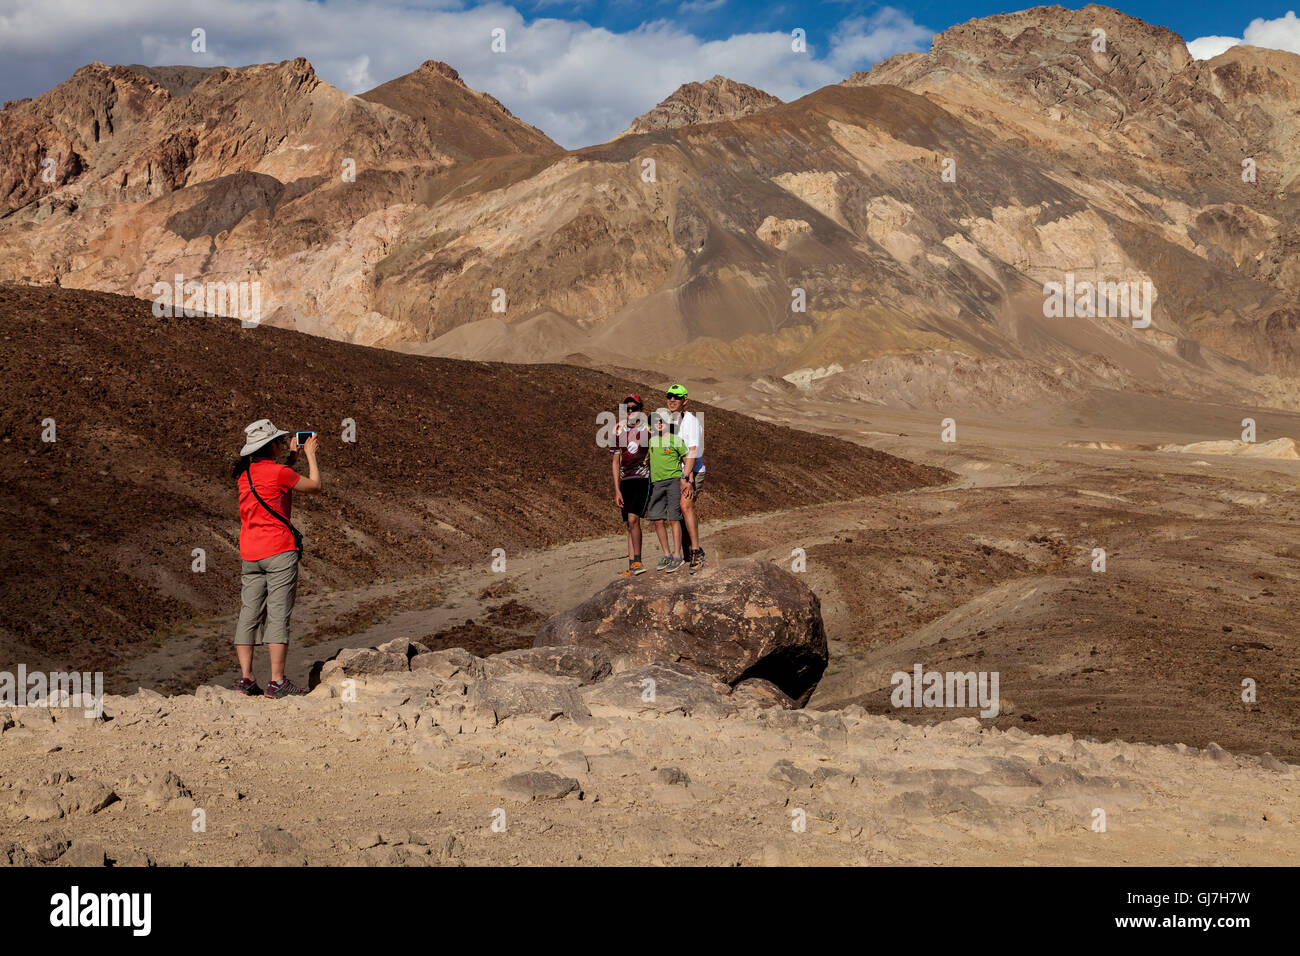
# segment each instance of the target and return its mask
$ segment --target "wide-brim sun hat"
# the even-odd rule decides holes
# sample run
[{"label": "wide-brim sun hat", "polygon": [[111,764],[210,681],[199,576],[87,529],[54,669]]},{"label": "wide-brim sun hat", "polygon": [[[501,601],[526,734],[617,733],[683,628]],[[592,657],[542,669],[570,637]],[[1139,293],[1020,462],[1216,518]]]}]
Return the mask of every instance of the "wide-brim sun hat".
[{"label": "wide-brim sun hat", "polygon": [[260,419],[245,428],[246,442],[239,454],[243,457],[252,454],[280,436],[290,434],[286,431],[277,429],[269,419]]}]

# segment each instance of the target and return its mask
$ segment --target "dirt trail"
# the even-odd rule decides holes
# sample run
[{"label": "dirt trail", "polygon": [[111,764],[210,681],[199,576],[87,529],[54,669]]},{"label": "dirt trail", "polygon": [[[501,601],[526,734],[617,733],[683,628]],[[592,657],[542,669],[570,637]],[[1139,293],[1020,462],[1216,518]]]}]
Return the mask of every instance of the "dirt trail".
[{"label": "dirt trail", "polygon": [[[503,570],[494,572],[491,562],[393,581],[370,587],[334,590],[301,598],[295,606],[293,624],[295,641],[287,674],[293,679],[305,681],[312,661],[329,657],[340,648],[375,646],[398,637],[426,642],[432,649],[447,642],[448,637],[432,640],[470,622],[480,622],[506,603],[519,602],[543,619],[580,603],[626,568],[625,536],[617,533],[507,556]],[[172,692],[187,689],[207,680],[231,681],[238,673],[221,662],[230,656],[229,641],[235,626],[235,614],[190,623],[183,634],[170,636],[158,647],[134,659],[124,667],[118,689],[127,693],[139,687]],[[709,521],[705,529],[711,534],[806,518],[832,528],[840,521],[821,506]],[[651,530],[642,542],[652,565],[659,557],[658,545]],[[348,632],[321,639],[316,635],[340,627]],[[716,553],[716,557],[740,557],[744,554]],[[427,605],[403,609],[404,604]]]}]

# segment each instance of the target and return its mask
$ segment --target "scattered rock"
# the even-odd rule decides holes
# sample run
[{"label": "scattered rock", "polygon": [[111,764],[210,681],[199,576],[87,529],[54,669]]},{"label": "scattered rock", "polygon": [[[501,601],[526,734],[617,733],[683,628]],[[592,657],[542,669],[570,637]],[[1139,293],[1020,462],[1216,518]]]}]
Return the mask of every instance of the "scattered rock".
[{"label": "scattered rock", "polygon": [[440,678],[447,679],[460,675],[477,680],[485,677],[484,660],[461,648],[418,653],[410,659],[409,666],[412,671],[427,671]]},{"label": "scattered rock", "polygon": [[1215,742],[1209,742],[1203,753],[1210,759],[1221,762],[1229,762],[1233,761],[1233,757],[1218,744]]},{"label": "scattered rock", "polygon": [[459,855],[461,848],[460,842],[454,834],[446,837],[442,842],[439,848],[439,855],[444,859],[452,859]]},{"label": "scattered rock", "polygon": [[175,800],[192,798],[192,793],[172,770],[168,770],[140,776],[133,775],[130,782],[130,789],[148,810],[160,810],[166,808]]},{"label": "scattered rock", "polygon": [[833,744],[843,745],[848,743],[848,730],[843,720],[838,715],[828,714],[817,718],[814,723],[813,732],[819,738]]},{"label": "scattered rock", "polygon": [[507,778],[498,785],[495,792],[500,795],[512,799],[524,801],[559,799],[579,790],[579,782],[573,778],[564,777],[545,771],[534,771],[517,774]]},{"label": "scattered rock", "polygon": [[507,673],[499,677],[488,678],[475,683],[469,688],[467,699],[469,706],[491,714],[497,722],[513,717],[524,715],[537,716],[548,721],[564,715],[572,719],[582,719],[590,716],[590,712],[576,690],[577,682],[524,672]]},{"label": "scattered rock", "polygon": [[400,671],[408,670],[408,658],[404,653],[396,651],[384,651],[374,648],[343,648],[329,660],[320,663],[319,671],[314,664],[312,671],[313,677],[318,676],[318,682]]},{"label": "scattered rock", "polygon": [[1259,759],[1260,766],[1264,769],[1277,773],[1288,773],[1292,768],[1287,764],[1279,760],[1269,752],[1265,752]]},{"label": "scattered rock", "polygon": [[429,649],[422,644],[416,643],[402,638],[398,638],[377,646],[375,650],[381,653],[394,654],[409,659],[421,653],[428,653]]},{"label": "scattered rock", "polygon": [[659,768],[656,772],[656,779],[660,782],[669,785],[689,786],[690,782],[690,778],[686,772],[677,767]]},{"label": "scattered rock", "polygon": [[9,841],[9,843],[0,844],[0,866],[28,866],[35,862],[27,850]]},{"label": "scattered rock", "polygon": [[564,773],[576,776],[590,773],[590,764],[584,752],[576,750],[558,755],[554,761],[557,768]]},{"label": "scattered rock", "polygon": [[65,812],[69,814],[81,812],[93,814],[98,812],[119,799],[114,789],[99,780],[83,780],[71,784],[64,789],[60,802]]},{"label": "scattered rock", "polygon": [[152,857],[142,851],[134,849],[130,849],[121,852],[115,857],[110,858],[115,867],[153,867],[157,864]]},{"label": "scattered rock", "polygon": [[636,713],[665,713],[678,712],[688,715],[725,716],[735,712],[736,708],[728,696],[729,687],[703,673],[683,664],[652,664],[623,672],[606,679],[584,694],[589,706],[603,706]]},{"label": "scattered rock", "polygon": [[499,653],[485,659],[484,664],[488,676],[496,676],[509,669],[516,668],[531,670],[550,675],[576,678],[583,685],[594,683],[608,676],[612,669],[611,662],[603,650],[594,647],[572,646],[526,648]]},{"label": "scattered rock", "polygon": [[66,853],[70,846],[69,840],[60,835],[47,835],[41,842],[29,848],[29,854],[41,863],[52,863],[59,859]]},{"label": "scattered rock", "polygon": [[768,779],[789,787],[797,789],[804,789],[813,787],[813,779],[812,775],[794,765],[791,761],[783,759],[776,762],[768,772]]},{"label": "scattered rock", "polygon": [[103,845],[77,840],[63,857],[63,861],[70,866],[81,867],[103,867],[107,865],[107,855]]},{"label": "scattered rock", "polygon": [[930,795],[929,806],[936,815],[959,813],[979,818],[986,818],[992,810],[992,804],[985,798],[968,787],[948,786],[937,786]]},{"label": "scattered rock", "polygon": [[752,703],[763,709],[774,707],[789,710],[797,707],[796,702],[770,681],[760,678],[748,678],[737,683],[733,689],[732,698],[738,703]]},{"label": "scattered rock", "polygon": [[56,795],[46,790],[39,790],[30,794],[22,804],[20,811],[25,818],[37,822],[46,822],[64,817],[64,811],[59,802]]},{"label": "scattered rock", "polygon": [[276,865],[291,866],[305,866],[308,860],[297,839],[291,832],[278,827],[267,826],[257,832],[255,840],[258,851],[272,858]]},{"label": "scattered rock", "polygon": [[832,767],[818,767],[812,774],[814,786],[829,785],[833,787],[842,784],[852,784],[853,776],[845,771]]}]

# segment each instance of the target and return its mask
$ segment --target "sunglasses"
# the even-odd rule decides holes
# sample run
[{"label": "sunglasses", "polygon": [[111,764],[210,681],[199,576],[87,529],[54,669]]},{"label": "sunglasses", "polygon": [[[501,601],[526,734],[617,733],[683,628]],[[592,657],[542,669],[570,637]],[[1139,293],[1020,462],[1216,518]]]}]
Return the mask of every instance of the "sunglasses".
[{"label": "sunglasses", "polygon": [[681,401],[685,399],[681,396],[676,396],[671,394],[666,396],[666,400],[671,401]]}]

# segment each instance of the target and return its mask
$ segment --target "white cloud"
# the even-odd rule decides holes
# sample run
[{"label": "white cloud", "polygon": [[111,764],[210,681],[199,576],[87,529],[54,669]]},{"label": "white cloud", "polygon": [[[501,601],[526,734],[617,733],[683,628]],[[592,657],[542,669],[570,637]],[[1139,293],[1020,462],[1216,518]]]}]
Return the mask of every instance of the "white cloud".
[{"label": "white cloud", "polygon": [[366,55],[362,55],[344,71],[347,83],[345,90],[354,94],[371,89],[376,85],[369,72],[370,57]]},{"label": "white cloud", "polygon": [[1208,36],[1195,39],[1187,43],[1188,49],[1194,59],[1201,60],[1212,59],[1234,46],[1238,45],[1243,41],[1239,38],[1216,36]]},{"label": "white cloud", "polygon": [[1300,20],[1294,11],[1288,11],[1284,17],[1268,20],[1256,18],[1248,25],[1241,38],[1210,36],[1195,39],[1186,44],[1194,59],[1210,59],[1224,52],[1233,46],[1242,44],[1265,48],[1282,50],[1300,54]]},{"label": "white cloud", "polygon": [[688,0],[679,5],[678,9],[679,13],[699,13],[711,11],[724,5],[727,0]]},{"label": "white cloud", "polygon": [[830,60],[838,68],[850,73],[862,63],[873,63],[903,51],[925,49],[930,42],[932,31],[915,23],[908,15],[894,8],[886,7],[877,11],[870,17],[854,17],[841,22],[832,34]]},{"label": "white cloud", "polygon": [[[567,147],[606,141],[680,85],[719,73],[792,100],[890,55],[925,45],[932,33],[892,7],[843,21],[834,31],[827,49],[793,53],[789,32],[739,33],[721,40],[704,40],[680,25],[657,19],[620,34],[579,20],[544,18],[527,22],[517,8],[496,0],[472,6],[453,0],[247,0],[237,4],[214,4],[205,0],[0,0],[0,99],[31,95],[55,86],[87,62],[241,66],[305,56],[325,80],[352,93],[413,70],[426,59],[442,59],[455,67],[470,86],[493,94],[521,117]],[[191,53],[191,31],[197,26],[207,30],[207,54]],[[506,29],[507,53],[491,52],[491,30]]]}]

